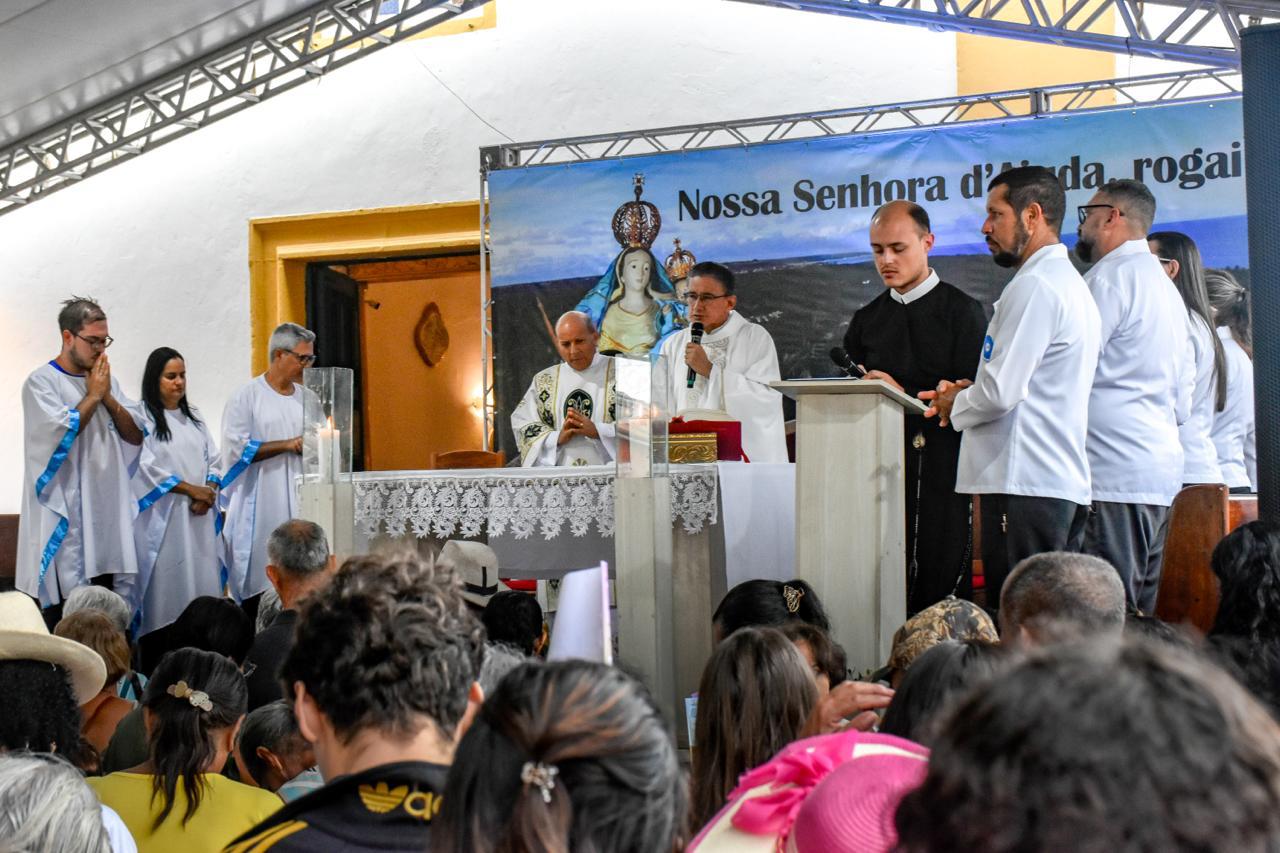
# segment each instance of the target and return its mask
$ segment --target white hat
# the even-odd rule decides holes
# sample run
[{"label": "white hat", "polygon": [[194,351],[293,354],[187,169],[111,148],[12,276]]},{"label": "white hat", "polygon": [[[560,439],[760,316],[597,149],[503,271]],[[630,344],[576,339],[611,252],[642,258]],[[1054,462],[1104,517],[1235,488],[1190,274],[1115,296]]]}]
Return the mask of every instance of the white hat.
[{"label": "white hat", "polygon": [[101,656],[94,650],[75,641],[51,635],[34,600],[22,593],[17,591],[0,593],[0,660],[32,660],[51,663],[63,667],[70,675],[71,685],[78,704],[85,704],[103,689],[107,676],[105,664]]},{"label": "white hat", "polygon": [[450,540],[445,543],[437,560],[437,564],[452,568],[463,582],[463,595],[466,600],[480,607],[487,605],[489,599],[501,589],[498,573],[498,558],[493,549],[485,543],[461,540]]}]

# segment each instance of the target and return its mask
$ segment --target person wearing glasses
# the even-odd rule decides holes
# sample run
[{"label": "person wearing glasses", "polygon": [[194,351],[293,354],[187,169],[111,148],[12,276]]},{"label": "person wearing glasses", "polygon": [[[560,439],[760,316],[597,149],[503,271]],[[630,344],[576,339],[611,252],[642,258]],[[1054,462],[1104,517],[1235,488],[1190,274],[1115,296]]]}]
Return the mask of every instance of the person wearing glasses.
[{"label": "person wearing glasses", "polygon": [[598,352],[600,335],[589,315],[579,311],[570,311],[559,317],[555,327],[555,342],[562,362],[538,372],[510,419],[524,467],[545,466],[579,466],[605,464],[613,461],[616,447],[614,359]]},{"label": "person wearing glasses", "polygon": [[220,505],[227,512],[222,532],[227,580],[232,595],[253,613],[259,597],[270,585],[266,574],[268,537],[280,525],[299,514],[294,479],[302,473],[303,369],[314,362],[315,333],[294,323],[283,323],[274,330],[268,342],[269,369],[234,392],[224,408]]},{"label": "person wearing glasses", "polygon": [[1090,397],[1087,446],[1092,482],[1093,507],[1086,525],[1084,551],[1110,561],[1120,573],[1130,603],[1148,615],[1154,611],[1169,509],[1183,482],[1184,456],[1178,426],[1190,418],[1196,375],[1194,351],[1185,303],[1146,241],[1156,213],[1156,201],[1148,188],[1135,180],[1112,180],[1098,190],[1088,204],[1080,206],[1076,254],[1083,262],[1095,264],[1084,274],[1102,319],[1102,347]]},{"label": "person wearing glasses", "polygon": [[21,389],[24,424],[24,480],[17,554],[17,589],[39,600],[42,607],[58,605],[75,588],[99,577],[126,595],[138,569],[132,533],[137,504],[131,493],[129,469],[136,463],[143,436],[139,406],[122,395],[105,351],[112,344],[105,312],[93,299],[72,296],[57,315],[62,340],[60,355],[29,374]]},{"label": "person wearing glasses", "polygon": [[[768,384],[781,378],[775,344],[765,328],[749,321],[736,312],[735,276],[725,265],[703,261],[691,267],[685,302],[689,307],[690,326],[667,337],[662,346],[660,368],[666,371],[669,407],[677,415],[696,410],[723,412],[741,424],[742,451],[751,462],[788,462],[780,393]],[[692,341],[693,325],[700,323],[704,333],[699,344]],[[691,386],[687,379],[691,370],[694,380]]]},{"label": "person wearing glasses", "polygon": [[925,414],[962,432],[957,479],[958,492],[980,495],[981,546],[988,603],[996,603],[1008,572],[1024,558],[1046,551],[1080,551],[1091,494],[1086,442],[1088,402],[1099,352],[1100,318],[1085,282],[1072,265],[1059,237],[1066,206],[1065,192],[1055,172],[1041,165],[1008,169],[989,182],[983,235],[996,265],[1018,271],[1004,288],[988,327],[975,380],[942,381],[936,389],[916,395],[931,404]]}]

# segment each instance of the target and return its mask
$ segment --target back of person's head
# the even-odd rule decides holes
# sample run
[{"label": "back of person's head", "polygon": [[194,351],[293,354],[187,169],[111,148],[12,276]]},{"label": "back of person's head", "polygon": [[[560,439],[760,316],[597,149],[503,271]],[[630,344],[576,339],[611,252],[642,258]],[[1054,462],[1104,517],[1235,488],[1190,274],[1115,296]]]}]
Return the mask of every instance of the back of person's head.
[{"label": "back of person's head", "polygon": [[740,583],[728,591],[713,614],[713,622],[721,638],[727,637],[743,627],[756,626],[778,626],[790,621],[803,621],[829,632],[830,624],[822,604],[816,593],[806,581],[796,579],[785,582],[766,580],[751,580]]},{"label": "back of person's head", "polygon": [[481,616],[489,642],[507,644],[527,656],[533,656],[542,637],[544,624],[542,611],[535,596],[515,590],[503,590],[493,595],[487,603]]},{"label": "back of person's head", "polygon": [[818,700],[818,690],[808,665],[793,643],[777,628],[741,628],[719,644],[703,670],[699,688],[692,776],[692,816],[695,827],[706,823],[724,803],[741,773],[770,759],[779,749],[799,737]]},{"label": "back of person's head", "polygon": [[896,815],[901,850],[1000,853],[1029,850],[1111,851],[1116,850],[1275,850],[1280,843],[1280,728],[1254,700],[1225,673],[1194,653],[1168,644],[1132,639],[1058,645],[1040,650],[967,695],[949,711],[932,746],[928,773],[922,787],[905,797]]},{"label": "back of person's head", "polygon": [[1117,570],[1104,560],[1093,556],[1067,552],[1047,552],[1026,558],[1017,565],[1007,578],[1001,592],[999,617],[1003,642],[1015,644],[1026,642],[1039,645],[1060,640],[1118,634],[1123,630],[1125,615],[1125,591]]},{"label": "back of person's head", "polygon": [[13,853],[110,853],[112,848],[103,823],[101,804],[76,768],[55,756],[43,754],[0,754],[0,850]]},{"label": "back of person's head", "polygon": [[107,614],[98,610],[82,609],[60,620],[54,628],[54,635],[78,642],[94,651],[103,659],[107,675],[103,687],[112,686],[130,671],[130,650],[126,637]]},{"label": "back of person's head", "polygon": [[328,542],[323,528],[314,522],[300,519],[292,519],[281,524],[270,534],[267,544],[268,561],[277,569],[295,580],[303,580],[321,574],[328,565],[330,555]]},{"label": "back of person's head", "polygon": [[86,584],[73,589],[66,598],[63,604],[62,615],[64,619],[83,610],[97,610],[107,615],[119,631],[127,636],[129,631],[132,615],[131,607],[119,594],[107,588],[90,584]]},{"label": "back of person's head", "polygon": [[1153,225],[1157,205],[1155,197],[1147,186],[1141,182],[1133,179],[1113,179],[1106,182],[1099,190],[1101,195],[1124,212],[1124,220],[1128,229],[1135,237],[1145,235]]},{"label": "back of person's head", "polygon": [[485,704],[461,742],[447,780],[440,817],[433,830],[438,849],[460,851],[547,851],[602,850],[668,853],[681,833],[687,804],[684,781],[667,724],[641,684],[618,669],[593,662],[576,660],[522,665],[508,674]]},{"label": "back of person's head", "polygon": [[507,673],[528,661],[530,659],[506,643],[487,642],[484,649],[484,656],[478,681],[485,696],[490,696]]},{"label": "back of person's head", "polygon": [[16,660],[0,660],[0,751],[23,750],[74,755],[80,740],[81,713],[67,671],[61,667],[42,661],[20,659]]},{"label": "back of person's head", "polygon": [[890,657],[887,665],[888,675],[895,687],[918,658],[935,645],[948,640],[962,641],[971,640],[994,643],[999,641],[999,634],[991,618],[983,608],[970,601],[949,596],[909,618],[894,634]]},{"label": "back of person's head", "polygon": [[1235,529],[1220,541],[1214,549],[1211,562],[1212,570],[1218,581],[1220,600],[1211,635],[1227,635],[1245,638],[1252,642],[1270,642],[1280,639],[1280,525],[1266,521],[1253,521]]},{"label": "back of person's head", "polygon": [[300,684],[340,738],[347,741],[364,730],[377,730],[398,739],[416,735],[427,720],[444,740],[451,739],[468,706],[471,685],[477,681],[483,660],[484,630],[466,606],[458,578],[450,568],[434,565],[411,551],[349,558],[330,582],[304,601],[296,628],[294,645],[280,672],[288,695],[295,693],[292,685]]},{"label": "back of person's head", "polygon": [[1031,165],[1012,168],[1001,173],[991,180],[986,191],[991,192],[1000,186],[1006,187],[1008,202],[1018,217],[1033,202],[1040,206],[1046,224],[1054,234],[1060,233],[1066,206],[1065,191],[1060,180],[1052,170],[1042,166]]},{"label": "back of person's head", "polygon": [[927,745],[933,740],[934,726],[945,707],[974,685],[979,684],[997,672],[1008,657],[1007,649],[998,644],[976,640],[959,641],[947,640],[932,647],[916,659],[905,675],[886,711],[878,731]]},{"label": "back of person's head", "polygon": [[1128,608],[1125,616],[1124,635],[1129,636],[1138,636],[1152,641],[1170,643],[1185,648],[1195,648],[1197,644],[1196,638],[1185,626],[1175,625],[1153,616],[1144,614]]},{"label": "back of person's head", "polygon": [[1228,271],[1219,269],[1205,269],[1205,282],[1210,305],[1213,311],[1215,326],[1227,326],[1233,339],[1252,357],[1251,303],[1249,291]]},{"label": "back of person's head", "polygon": [[191,601],[171,626],[169,637],[169,648],[193,648],[213,652],[229,658],[238,665],[243,663],[253,642],[254,632],[253,623],[243,609],[231,599],[212,596],[200,596]]},{"label": "back of person's head", "polygon": [[[1212,330],[1216,324],[1207,291],[1204,267],[1201,254],[1194,240],[1184,233],[1172,231],[1157,231],[1148,235],[1148,241],[1153,244],[1157,255],[1163,261],[1172,261],[1176,263],[1176,271],[1172,279],[1189,313]],[[1221,342],[1216,335],[1211,335],[1214,358],[1215,411],[1221,411],[1225,406],[1227,382],[1227,369]]]},{"label": "back of person's head", "polygon": [[230,752],[233,729],[246,712],[248,694],[244,679],[236,665],[224,655],[194,648],[181,648],[165,654],[156,667],[144,691],[142,703],[146,713],[150,756],[154,775],[154,795],[162,799],[162,807],[154,822],[157,828],[171,815],[178,782],[182,783],[188,803],[181,824],[186,824],[199,807],[205,788],[204,773],[222,770],[211,765],[223,745]]},{"label": "back of person's head", "polygon": [[779,626],[779,630],[795,644],[810,665],[816,678],[825,679],[828,689],[836,686],[847,680],[847,656],[843,647],[834,641],[826,631],[806,622],[792,621]]},{"label": "back of person's head", "polygon": [[236,744],[236,760],[243,782],[274,791],[294,776],[314,763],[314,756],[310,746],[300,732],[292,707],[284,700],[278,700],[255,709],[247,714],[237,733]]}]

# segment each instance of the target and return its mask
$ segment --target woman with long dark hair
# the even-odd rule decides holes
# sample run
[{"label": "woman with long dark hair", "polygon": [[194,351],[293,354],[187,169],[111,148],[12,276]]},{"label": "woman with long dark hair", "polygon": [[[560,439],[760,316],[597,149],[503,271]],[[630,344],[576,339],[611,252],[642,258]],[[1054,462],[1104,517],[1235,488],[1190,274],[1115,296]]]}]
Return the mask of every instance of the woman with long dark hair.
[{"label": "woman with long dark hair", "polygon": [[432,850],[487,853],[494,851],[552,851],[558,853],[579,850],[649,853],[670,853],[683,835],[687,798],[674,742],[660,713],[640,683],[616,668],[585,661],[524,664],[508,673],[485,703],[458,747],[447,778],[440,814],[433,826]]},{"label": "woman with long dark hair", "polygon": [[121,815],[142,853],[180,850],[186,853],[219,852],[225,845],[278,809],[283,803],[275,794],[233,781],[219,774],[233,750],[236,730],[247,709],[247,689],[240,671],[230,659],[214,653],[185,647],[165,655],[153,673],[144,693],[143,704],[147,725],[150,757],[139,766],[89,781],[103,802]]},{"label": "woman with long dark hair", "polygon": [[142,384],[147,430],[134,487],[139,513],[135,534],[138,556],[138,586],[134,598],[141,609],[140,634],[148,634],[172,623],[189,602],[202,595],[220,595],[222,586],[217,556],[215,523],[218,452],[213,436],[190,405],[186,395],[187,382],[185,361],[179,352],[166,346],[153,350],[146,363]]},{"label": "woman with long dark hair", "polygon": [[1218,335],[1226,354],[1227,376],[1226,406],[1215,414],[1211,434],[1225,482],[1234,494],[1252,492],[1256,480],[1255,449],[1255,418],[1250,299],[1248,290],[1226,270],[1206,269],[1206,287]]},{"label": "woman with long dark hair", "polygon": [[1148,235],[1149,246],[1176,287],[1187,309],[1195,362],[1195,379],[1190,416],[1179,427],[1179,435],[1184,454],[1182,482],[1186,484],[1225,483],[1217,458],[1217,452],[1210,436],[1215,413],[1224,410],[1227,396],[1227,362],[1222,343],[1214,331],[1214,321],[1205,284],[1204,270],[1199,250],[1192,238],[1179,232],[1161,231]]}]

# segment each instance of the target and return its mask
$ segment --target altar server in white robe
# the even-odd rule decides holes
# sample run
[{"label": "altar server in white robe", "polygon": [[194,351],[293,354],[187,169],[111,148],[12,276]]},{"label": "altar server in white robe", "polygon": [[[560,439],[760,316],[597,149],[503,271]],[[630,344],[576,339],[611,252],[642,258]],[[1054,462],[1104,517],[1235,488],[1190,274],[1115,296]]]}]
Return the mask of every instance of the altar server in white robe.
[{"label": "altar server in white robe", "polygon": [[1248,493],[1256,490],[1255,396],[1253,376],[1251,312],[1249,292],[1226,270],[1210,269],[1205,271],[1207,294],[1216,325],[1216,331],[1224,350],[1227,369],[1227,390],[1225,407],[1215,415],[1210,434],[1215,446],[1224,481],[1233,493]]},{"label": "altar server in white robe", "polygon": [[511,419],[523,466],[578,466],[604,464],[614,461],[616,448],[614,360],[597,352],[599,333],[588,314],[571,310],[560,317],[555,328],[556,347],[563,361],[536,374]]},{"label": "altar server in white robe", "polygon": [[38,599],[43,607],[58,604],[75,588],[96,577],[111,576],[114,588],[127,593],[137,568],[133,537],[136,502],[131,498],[130,477],[143,437],[137,405],[122,395],[104,350],[112,344],[105,313],[94,300],[74,297],[64,302],[58,317],[62,343],[58,357],[32,371],[21,388],[24,423],[24,475],[18,543],[16,588]]},{"label": "altar server in white robe", "polygon": [[139,633],[147,634],[174,622],[190,602],[200,596],[220,596],[222,592],[215,520],[218,451],[212,433],[186,400],[186,362],[178,351],[162,346],[151,353],[145,366],[142,387],[147,432],[134,485],[139,514],[135,529],[138,558],[137,606],[140,610]]},{"label": "altar server in white robe", "polygon": [[314,333],[298,325],[287,322],[274,329],[268,345],[269,365],[267,371],[235,391],[224,408],[220,504],[226,511],[225,526],[222,532],[230,594],[242,601],[259,595],[270,586],[264,570],[268,562],[267,541],[275,528],[298,514],[295,478],[302,473],[301,457],[304,414],[302,370],[314,361]]},{"label": "altar server in white robe", "polygon": [[[777,351],[771,336],[762,326],[750,322],[737,313],[734,276],[729,269],[715,262],[700,262],[690,270],[685,300],[689,306],[690,327],[670,335],[662,345],[660,364],[667,374],[668,404],[674,416],[692,410],[722,411],[741,423],[743,451],[749,461],[760,463],[784,463],[788,461],[786,446],[781,394],[768,384],[780,379]],[[703,335],[700,344],[692,341],[693,323],[702,323]],[[689,370],[695,374],[691,388],[688,381]]]}]

